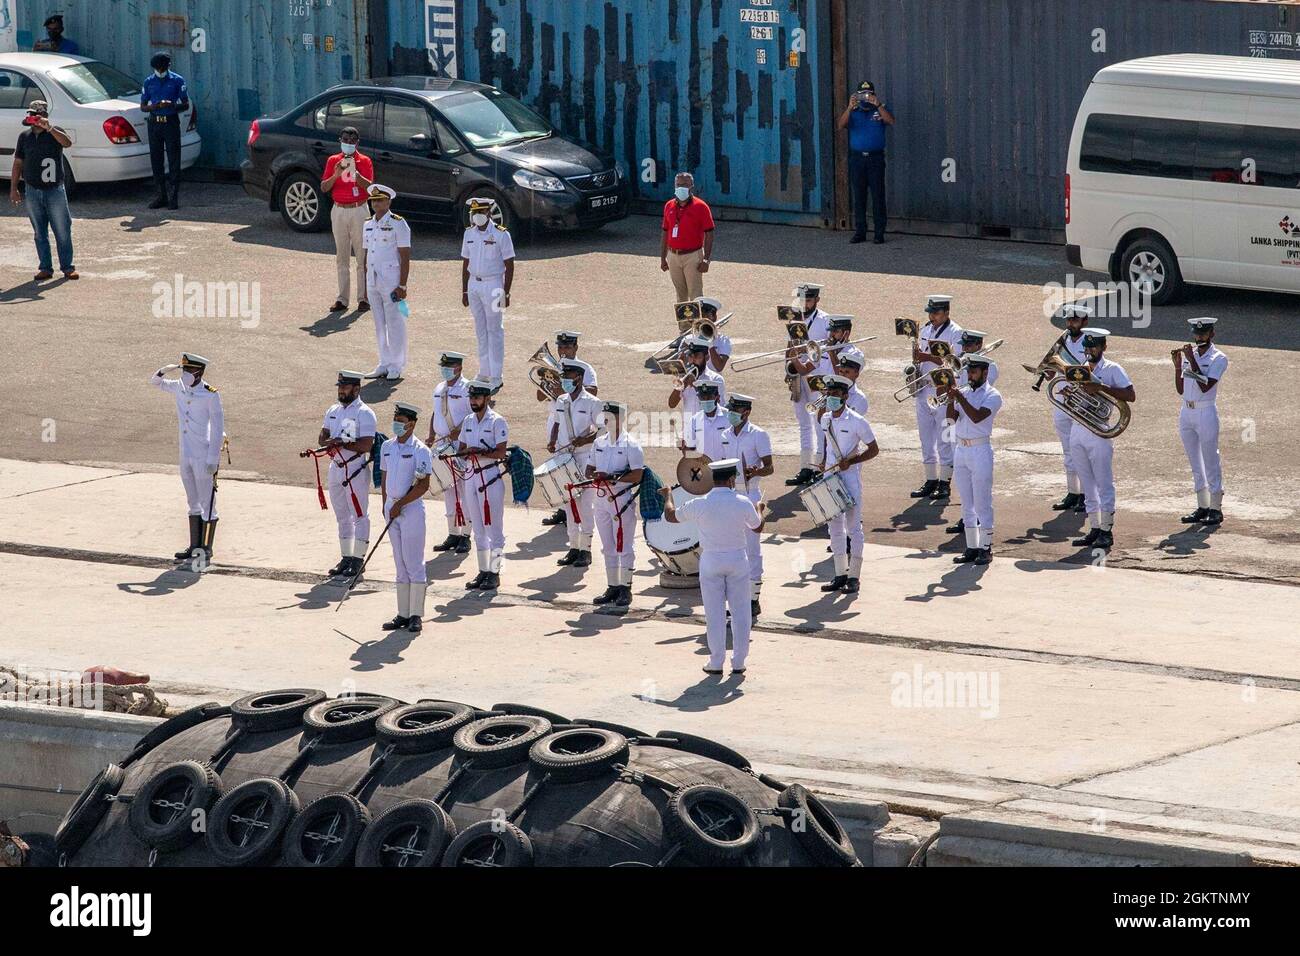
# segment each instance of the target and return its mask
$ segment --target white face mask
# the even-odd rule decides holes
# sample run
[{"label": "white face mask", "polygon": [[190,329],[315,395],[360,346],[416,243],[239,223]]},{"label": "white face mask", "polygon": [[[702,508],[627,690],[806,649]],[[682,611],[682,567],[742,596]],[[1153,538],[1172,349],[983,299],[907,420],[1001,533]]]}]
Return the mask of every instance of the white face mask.
[{"label": "white face mask", "polygon": [[357,147],[356,144],[350,143],[340,143],[341,152],[345,155],[351,155],[355,152]]},{"label": "white face mask", "polygon": [[165,69],[156,69],[154,72],[157,77],[162,78],[166,76],[168,71]]},{"label": "white face mask", "polygon": [[488,215],[481,213],[476,213],[471,216],[471,221],[474,226],[479,227],[485,226],[488,220]]},{"label": "white face mask", "polygon": [[675,196],[679,201],[684,202],[690,198],[690,187],[679,186],[675,188]]},{"label": "white face mask", "polygon": [[199,376],[189,372],[183,372],[182,377],[185,384],[189,387],[194,387],[199,380]]}]

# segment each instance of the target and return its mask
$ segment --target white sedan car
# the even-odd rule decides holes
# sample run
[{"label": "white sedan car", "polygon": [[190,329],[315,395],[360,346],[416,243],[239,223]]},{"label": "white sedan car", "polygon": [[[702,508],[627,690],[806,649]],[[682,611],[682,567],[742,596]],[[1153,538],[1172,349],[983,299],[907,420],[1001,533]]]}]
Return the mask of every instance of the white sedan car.
[{"label": "white sedan car", "polygon": [[[152,177],[145,116],[139,106],[141,83],[103,62],[83,57],[49,53],[0,53],[0,178],[11,177],[14,150],[30,101],[45,100],[50,106],[50,122],[66,131],[72,143],[64,152],[74,183],[130,180]],[[188,168],[197,160],[202,142],[196,129],[197,109],[192,105],[182,119],[182,168]]]}]

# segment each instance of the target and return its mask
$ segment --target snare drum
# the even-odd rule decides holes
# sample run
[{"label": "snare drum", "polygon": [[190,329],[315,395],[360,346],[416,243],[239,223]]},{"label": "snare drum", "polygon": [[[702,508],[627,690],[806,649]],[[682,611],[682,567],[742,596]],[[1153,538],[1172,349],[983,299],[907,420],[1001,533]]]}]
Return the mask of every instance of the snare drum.
[{"label": "snare drum", "polygon": [[572,452],[561,452],[545,462],[534,470],[535,484],[540,487],[547,504],[552,508],[567,508],[570,500],[568,486],[583,480]]},{"label": "snare drum", "polygon": [[819,526],[827,523],[834,518],[849,511],[855,503],[841,474],[832,472],[827,474],[812,484],[800,490],[799,495],[804,507],[814,519],[815,526]]},{"label": "snare drum", "polygon": [[456,450],[456,443],[445,438],[436,442],[432,448],[433,458],[432,469],[430,477],[430,492],[435,495],[451,493],[453,489],[454,473],[450,461],[445,460],[444,456],[451,456]]},{"label": "snare drum", "polygon": [[[700,544],[698,530],[694,522],[669,522],[666,517],[646,522],[644,532],[646,544],[658,559],[664,570],[683,576],[695,576],[699,574],[700,556]],[[694,496],[679,486],[672,488],[673,505],[678,508]]]}]

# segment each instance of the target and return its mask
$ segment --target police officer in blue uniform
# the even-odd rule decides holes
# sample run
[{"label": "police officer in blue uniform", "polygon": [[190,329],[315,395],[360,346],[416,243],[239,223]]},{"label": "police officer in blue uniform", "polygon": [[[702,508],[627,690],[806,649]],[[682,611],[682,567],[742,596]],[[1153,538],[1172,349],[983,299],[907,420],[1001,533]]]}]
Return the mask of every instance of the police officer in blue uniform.
[{"label": "police officer in blue uniform", "polygon": [[78,44],[64,36],[64,19],[62,14],[56,13],[48,17],[43,24],[47,32],[47,37],[34,43],[32,49],[36,52],[49,52],[72,56],[76,56],[80,53]]},{"label": "police officer in blue uniform", "polygon": [[847,129],[849,144],[849,176],[853,193],[854,231],[850,243],[865,242],[867,193],[870,193],[875,244],[884,243],[886,226],[885,169],[886,127],[894,125],[895,118],[882,100],[877,96],[874,85],[869,81],[863,81],[852,95],[837,124],[839,129]]},{"label": "police officer in blue uniform", "polygon": [[159,194],[148,206],[152,209],[166,207],[173,210],[179,208],[179,179],[181,164],[181,115],[190,105],[186,81],[182,76],[170,70],[171,56],[165,52],[157,52],[151,59],[150,64],[154,72],[144,80],[141,98],[141,108],[146,114],[153,177]]}]

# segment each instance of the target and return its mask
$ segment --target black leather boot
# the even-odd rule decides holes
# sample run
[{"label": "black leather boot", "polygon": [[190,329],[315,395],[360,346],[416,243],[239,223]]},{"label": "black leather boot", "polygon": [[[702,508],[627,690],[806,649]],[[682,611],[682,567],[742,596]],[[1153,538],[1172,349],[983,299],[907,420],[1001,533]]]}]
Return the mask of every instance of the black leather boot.
[{"label": "black leather boot", "polygon": [[563,557],[557,560],[557,565],[564,566],[568,566],[576,564],[581,553],[578,548],[570,548]]},{"label": "black leather boot", "polygon": [[478,589],[482,587],[488,573],[481,570],[474,579],[465,584],[465,588],[468,590]]},{"label": "black leather boot", "polygon": [[860,585],[859,577],[848,577],[842,590],[845,594],[855,594],[859,593]]},{"label": "black leather boot", "polygon": [[825,593],[830,593],[842,590],[848,580],[847,575],[837,575],[828,583],[821,586],[820,590]]},{"label": "black leather boot", "polygon": [[500,584],[500,575],[497,573],[487,572],[484,581],[480,586],[480,590],[490,591],[494,591],[498,589]]},{"label": "black leather boot", "polygon": [[553,514],[543,519],[542,524],[546,526],[550,526],[563,525],[567,524],[567,515],[564,509],[562,508],[556,510]]},{"label": "black leather boot", "polygon": [[328,571],[328,576],[333,577],[343,574],[345,569],[349,568],[351,564],[351,558],[347,556],[342,556],[337,564]]},{"label": "black leather boot", "polygon": [[991,548],[980,549],[974,563],[977,565],[986,565],[990,564],[992,559]]},{"label": "black leather boot", "polygon": [[619,606],[628,607],[632,602],[632,590],[630,585],[620,585],[614,603]]},{"label": "black leather boot", "polygon": [[1101,529],[1097,528],[1093,528],[1083,537],[1072,540],[1072,546],[1077,547],[1091,547],[1096,543],[1101,533]]},{"label": "black leather boot", "polygon": [[587,567],[591,565],[592,561],[592,553],[588,550],[579,550],[576,558],[572,563],[574,567]]},{"label": "black leather boot", "polygon": [[407,626],[407,630],[412,633],[418,633],[422,631],[422,618],[418,615],[412,615],[409,619]]},{"label": "black leather boot", "polygon": [[214,518],[208,522],[203,523],[201,531],[203,538],[202,544],[206,559],[210,564],[213,553],[213,544],[215,537],[215,530],[219,520]]},{"label": "black leather boot", "polygon": [[457,554],[467,554],[471,549],[471,537],[468,535],[462,535],[458,537],[454,552]]},{"label": "black leather boot", "polygon": [[1064,511],[1071,510],[1082,503],[1083,495],[1076,493],[1067,493],[1060,501],[1056,502],[1051,505],[1052,510],[1057,511]]},{"label": "black leather boot", "polygon": [[595,605],[603,605],[612,603],[621,591],[621,586],[615,585],[609,585],[601,595],[593,599],[592,603]]},{"label": "black leather boot", "polygon": [[915,499],[928,498],[932,496],[938,483],[938,479],[927,479],[919,489],[910,493],[910,497]]},{"label": "black leather boot", "polygon": [[174,559],[178,561],[188,560],[196,548],[200,548],[203,522],[200,515],[188,515],[190,545],[187,548],[174,554]]},{"label": "black leather boot", "polygon": [[433,552],[444,552],[452,550],[459,544],[460,535],[450,534],[439,544],[432,547]]},{"label": "black leather boot", "polygon": [[1182,516],[1180,520],[1182,524],[1198,524],[1204,522],[1209,513],[1210,509],[1206,508],[1198,507],[1195,511],[1187,515]]},{"label": "black leather boot", "polygon": [[932,500],[940,500],[950,498],[950,482],[945,480],[937,480],[935,488],[931,495]]},{"label": "black leather boot", "polygon": [[403,617],[399,615],[381,625],[381,628],[386,631],[398,630],[407,628],[412,618],[407,617]]},{"label": "black leather boot", "polygon": [[958,555],[953,558],[953,564],[964,564],[974,562],[980,553],[979,549],[966,547],[961,555]]},{"label": "black leather boot", "polygon": [[1214,526],[1221,524],[1224,519],[1222,511],[1218,509],[1207,509],[1207,514],[1203,521],[1204,524]]},{"label": "black leather boot", "polygon": [[946,528],[946,533],[951,534],[957,534],[964,533],[965,527],[964,522],[964,518],[960,518],[958,522]]},{"label": "black leather boot", "polygon": [[1101,530],[1095,542],[1095,547],[1106,550],[1110,550],[1113,546],[1114,541],[1112,531],[1108,530]]}]

